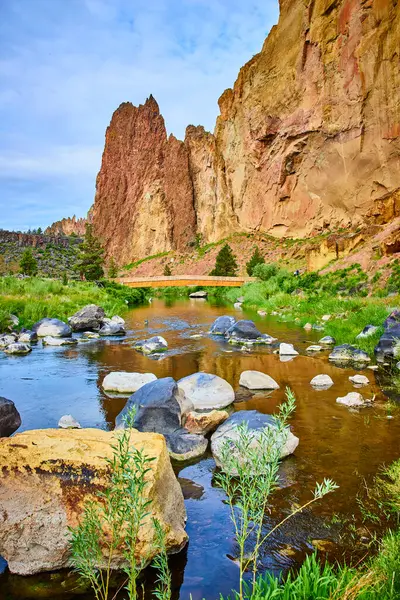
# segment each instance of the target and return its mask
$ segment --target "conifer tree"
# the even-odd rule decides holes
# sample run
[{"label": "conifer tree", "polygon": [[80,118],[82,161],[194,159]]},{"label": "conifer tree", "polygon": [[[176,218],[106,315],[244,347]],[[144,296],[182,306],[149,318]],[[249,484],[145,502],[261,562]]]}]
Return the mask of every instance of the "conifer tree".
[{"label": "conifer tree", "polygon": [[168,264],[166,264],[164,270],[164,276],[171,276],[172,274],[171,270]]},{"label": "conifer tree", "polygon": [[38,268],[37,260],[33,255],[31,248],[26,248],[21,258],[20,265],[20,269],[22,274],[30,276],[34,276],[37,274]]},{"label": "conifer tree", "polygon": [[113,257],[111,257],[108,268],[108,277],[111,279],[118,277],[118,267]]},{"label": "conifer tree", "polygon": [[217,255],[214,269],[210,273],[210,275],[215,276],[236,276],[237,274],[238,266],[234,255],[229,245],[225,244]]},{"label": "conifer tree", "polygon": [[104,277],[104,272],[103,268],[104,262],[104,251],[99,240],[93,233],[93,224],[86,224],[86,229],[84,241],[79,246],[80,254],[77,267],[82,277],[89,281],[94,281]]},{"label": "conifer tree", "polygon": [[258,247],[257,245],[250,259],[246,264],[246,268],[247,272],[250,277],[253,275],[254,268],[259,264],[263,264],[265,263],[265,259],[264,258],[261,254]]}]

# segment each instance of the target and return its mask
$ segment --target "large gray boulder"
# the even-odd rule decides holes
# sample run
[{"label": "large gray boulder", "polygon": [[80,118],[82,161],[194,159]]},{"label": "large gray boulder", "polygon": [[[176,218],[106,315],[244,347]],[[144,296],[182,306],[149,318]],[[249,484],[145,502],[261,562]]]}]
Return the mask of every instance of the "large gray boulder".
[{"label": "large gray boulder", "polygon": [[25,355],[29,354],[32,350],[31,346],[28,344],[23,343],[19,342],[13,342],[13,343],[7,346],[4,350],[5,353],[11,355]]},{"label": "large gray boulder", "polygon": [[122,324],[110,321],[104,324],[99,331],[100,336],[121,336],[125,335],[126,332],[124,327]]},{"label": "large gray boulder", "polygon": [[277,339],[266,334],[262,334],[257,328],[254,322],[250,320],[240,320],[235,323],[227,330],[225,335],[229,340],[230,343],[239,344],[253,343],[258,344],[270,344]]},{"label": "large gray boulder", "polygon": [[181,462],[195,459],[203,455],[207,449],[208,441],[203,435],[191,433],[183,428],[180,429],[171,434],[165,435],[166,441],[170,456],[175,460]]},{"label": "large gray boulder", "polygon": [[4,334],[0,336],[0,349],[4,349],[11,344],[17,341],[17,336],[14,334]]},{"label": "large gray boulder", "polygon": [[36,333],[38,337],[44,337],[48,336],[55,337],[70,337],[72,334],[72,330],[70,326],[62,321],[58,319],[52,318],[44,318],[38,322],[33,325],[32,331]]},{"label": "large gray boulder", "polygon": [[68,321],[73,331],[77,332],[84,331],[98,331],[102,326],[105,315],[104,309],[94,304],[90,304],[85,306],[68,319]]},{"label": "large gray boulder", "polygon": [[271,432],[274,437],[271,441],[275,447],[275,451],[278,452],[281,458],[292,454],[298,446],[299,439],[291,433],[290,429],[286,428],[283,432],[279,433],[276,420],[273,416],[260,413],[259,411],[253,410],[235,412],[218,428],[211,438],[211,449],[217,466],[233,475],[230,465],[225,462],[224,455],[224,448],[229,445],[231,452],[240,463],[246,465],[247,456],[239,456],[235,443],[239,438],[239,425],[246,423],[252,437],[251,447],[262,449],[260,443],[262,432],[265,428],[271,428],[276,431]]},{"label": "large gray boulder", "polygon": [[0,397],[0,437],[7,437],[11,435],[20,427],[21,423],[21,418],[19,413],[13,401],[3,397]]},{"label": "large gray boulder", "polygon": [[219,316],[214,322],[210,329],[210,333],[214,335],[225,335],[228,330],[233,326],[236,321],[234,317],[230,316]]},{"label": "large gray boulder", "polygon": [[108,391],[122,393],[133,393],[140,389],[144,385],[156,380],[157,378],[154,374],[150,373],[122,372],[111,372],[104,378],[102,386],[105,391]]},{"label": "large gray boulder", "polygon": [[373,335],[374,335],[378,328],[378,327],[371,325],[366,325],[362,331],[356,336],[356,339],[361,339],[369,337]]},{"label": "large gray boulder", "polygon": [[325,390],[330,388],[334,383],[330,376],[326,374],[321,374],[316,376],[312,379],[310,383],[314,388],[319,389],[323,389]]},{"label": "large gray boulder", "polygon": [[370,362],[371,359],[367,353],[351,345],[347,344],[343,344],[333,348],[332,352],[329,355],[329,360],[334,362],[341,363],[346,363],[350,362],[357,363],[365,363]]},{"label": "large gray boulder", "polygon": [[397,342],[400,338],[400,310],[394,310],[387,318],[384,322],[384,331],[375,349],[375,354],[378,361],[382,362],[386,359],[392,359],[397,358],[395,350]]},{"label": "large gray boulder", "polygon": [[36,333],[32,331],[28,330],[26,330],[21,332],[18,338],[18,342],[26,343],[31,344],[31,343],[35,343],[38,341],[38,337]]},{"label": "large gray boulder", "polygon": [[186,398],[194,410],[210,410],[223,408],[233,403],[235,398],[234,390],[230,384],[225,380],[216,375],[200,372],[188,376],[178,381],[178,388]]},{"label": "large gray boulder", "polygon": [[164,352],[168,349],[168,344],[166,340],[161,336],[155,336],[148,339],[136,342],[133,347],[140,352],[147,355],[150,354],[154,354]]}]

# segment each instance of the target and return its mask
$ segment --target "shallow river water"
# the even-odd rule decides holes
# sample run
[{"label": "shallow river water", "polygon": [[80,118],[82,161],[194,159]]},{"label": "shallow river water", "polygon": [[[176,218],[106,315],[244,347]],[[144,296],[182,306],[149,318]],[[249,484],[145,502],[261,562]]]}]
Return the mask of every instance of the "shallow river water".
[{"label": "shallow river water", "polygon": [[[218,307],[201,300],[187,300],[170,303],[155,299],[152,304],[133,310],[126,315],[128,334],[125,338],[83,344],[73,348],[38,347],[27,357],[8,357],[0,352],[0,395],[14,400],[22,416],[22,430],[55,427],[62,414],[71,414],[85,427],[113,428],[115,418],[126,402],[126,398],[111,398],[102,391],[101,383],[107,373],[117,370],[152,372],[159,377],[171,376],[177,380],[196,371],[214,373],[229,381],[237,391],[240,372],[251,369],[267,372],[279,383],[281,389],[246,398],[239,394],[235,410],[254,409],[270,414],[284,398],[285,387],[290,386],[297,399],[297,408],[292,423],[293,432],[299,437],[300,443],[294,455],[283,461],[280,471],[281,486],[271,500],[271,508],[265,519],[266,531],[296,506],[308,500],[316,482],[328,477],[334,479],[341,488],[288,523],[271,537],[262,557],[262,568],[279,573],[299,564],[315,545],[323,545],[330,559],[366,554],[359,539],[364,533],[357,498],[358,493],[369,484],[381,466],[399,457],[400,415],[388,420],[386,398],[377,385],[373,370],[364,370],[372,384],[360,390],[366,399],[376,395],[374,407],[354,412],[336,403],[336,398],[355,390],[348,377],[356,371],[336,367],[328,362],[326,351],[315,357],[306,356],[305,348],[324,334],[316,331],[308,332],[250,312],[238,312],[229,307]],[[174,597],[210,600],[229,593],[237,584],[238,573],[232,527],[222,491],[213,484],[214,462],[210,453],[193,464],[175,468],[183,489],[188,517],[187,530],[190,540],[188,546],[172,559]],[[288,362],[282,362],[272,349],[259,347],[245,353],[219,339],[206,335],[211,323],[221,314],[233,314],[238,318],[252,318],[261,331],[293,344],[301,354]],[[73,598],[71,592],[64,591],[67,573],[26,578],[10,575],[0,560],[0,600],[20,600],[24,598]],[[169,350],[159,361],[143,356],[131,348],[132,341],[156,334],[164,335],[169,344]],[[315,391],[309,383],[316,374],[329,374],[335,383],[328,391]],[[90,599],[94,597],[85,593],[75,597]],[[200,338],[190,337],[202,333]]]}]

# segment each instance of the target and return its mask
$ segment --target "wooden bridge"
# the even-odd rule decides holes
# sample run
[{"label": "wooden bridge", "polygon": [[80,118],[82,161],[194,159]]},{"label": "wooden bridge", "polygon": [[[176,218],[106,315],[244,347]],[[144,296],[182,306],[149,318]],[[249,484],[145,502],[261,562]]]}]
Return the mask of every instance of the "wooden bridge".
[{"label": "wooden bridge", "polygon": [[182,275],[180,276],[139,277],[127,277],[117,279],[118,283],[125,285],[129,287],[146,288],[151,287],[153,288],[164,287],[239,287],[245,284],[256,280],[255,278],[247,277],[227,277],[192,275]]}]

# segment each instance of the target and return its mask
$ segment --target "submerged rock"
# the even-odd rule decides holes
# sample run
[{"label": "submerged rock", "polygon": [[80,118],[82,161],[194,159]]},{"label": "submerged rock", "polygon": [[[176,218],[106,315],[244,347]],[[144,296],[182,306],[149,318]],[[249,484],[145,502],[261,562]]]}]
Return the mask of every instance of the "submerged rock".
[{"label": "submerged rock", "polygon": [[299,354],[296,350],[295,350],[293,345],[288,343],[281,343],[279,347],[279,355],[282,356],[295,356]]},{"label": "submerged rock", "polygon": [[13,342],[4,349],[4,353],[11,355],[25,355],[29,354],[32,350],[31,346],[28,344],[23,343],[19,342]]},{"label": "submerged rock", "polygon": [[206,452],[208,444],[208,440],[202,435],[191,433],[185,429],[182,428],[170,434],[166,434],[165,436],[169,453],[172,458],[177,461],[185,461],[192,460],[201,456]]},{"label": "submerged rock", "polygon": [[73,331],[77,332],[82,331],[91,330],[98,331],[102,326],[105,315],[104,309],[94,304],[90,304],[77,311],[73,316],[68,319],[68,321]]},{"label": "submerged rock", "polygon": [[318,345],[312,345],[306,348],[307,353],[308,352],[318,352],[323,350],[322,346]]},{"label": "submerged rock", "polygon": [[111,391],[121,393],[133,393],[140,389],[144,385],[157,379],[155,375],[151,373],[114,372],[113,372],[105,377],[103,381],[102,386],[105,391]]},{"label": "submerged rock", "polygon": [[[95,429],[74,429],[70,430],[49,429],[25,432],[1,441],[0,468],[2,475],[0,482],[0,554],[7,560],[10,571],[22,575],[27,575],[71,567],[71,561],[68,526],[76,526],[81,517],[84,501],[90,498],[98,491],[102,491],[109,481],[108,468],[105,458],[111,458],[116,440],[116,433]],[[172,469],[165,442],[161,435],[132,431],[130,439],[131,445],[144,451],[147,456],[153,459],[148,465],[147,484],[144,489],[145,499],[152,499],[149,509],[150,516],[158,519],[163,526],[166,536],[166,547],[169,552],[177,551],[187,542],[187,535],[184,529],[186,516],[181,489]],[[145,520],[140,528],[137,546],[137,559],[147,562],[155,556],[156,548],[153,525],[150,518]],[[121,569],[126,563],[122,549],[117,549],[112,564],[112,569]]]},{"label": "submerged rock", "polygon": [[21,423],[21,418],[19,413],[13,401],[3,397],[0,397],[0,438],[7,437],[11,435],[20,427]]},{"label": "submerged rock", "polygon": [[[217,430],[211,437],[211,448],[216,464],[224,470],[229,469],[229,465],[225,464],[224,457],[224,448],[229,445],[232,452],[241,463],[246,465],[246,456],[238,456],[234,442],[239,438],[238,426],[243,423],[247,423],[248,428],[252,435],[251,447],[255,448],[260,447],[260,439],[263,428],[272,428],[276,430],[277,426],[275,418],[270,415],[263,414],[255,410],[244,410],[232,414]],[[282,458],[293,453],[297,447],[299,442],[298,438],[292,434],[288,427],[283,433],[276,435],[275,444],[276,450],[280,450],[280,457]],[[236,473],[231,472],[232,476]]]},{"label": "submerged rock", "polygon": [[89,340],[96,340],[101,338],[99,337],[101,337],[99,333],[88,331],[86,331],[82,333],[82,339]]},{"label": "submerged rock", "polygon": [[198,290],[200,291],[193,292],[189,294],[189,297],[192,298],[197,298],[204,299],[208,297],[208,292],[203,290]]},{"label": "submerged rock", "polygon": [[360,393],[356,392],[351,392],[346,395],[347,396],[337,398],[336,401],[337,403],[342,404],[349,407],[361,407],[366,405],[366,403],[363,397]]},{"label": "submerged rock", "polygon": [[38,322],[33,325],[32,330],[36,333],[38,337],[44,337],[48,336],[55,337],[70,337],[72,334],[72,330],[70,326],[62,321],[58,319],[48,318],[44,318]]},{"label": "submerged rock", "polygon": [[310,383],[314,388],[323,389],[329,389],[334,383],[330,376],[326,374],[321,374],[316,376],[312,379]]},{"label": "submerged rock", "polygon": [[326,345],[334,345],[336,342],[335,338],[334,338],[331,336],[325,336],[319,340],[319,344]]},{"label": "submerged rock", "polygon": [[228,330],[233,326],[236,321],[234,317],[230,316],[219,316],[214,322],[210,329],[210,333],[214,335],[225,335]]},{"label": "submerged rock", "polygon": [[348,379],[354,384],[358,386],[364,385],[368,385],[369,384],[369,380],[365,375],[357,374],[353,376],[348,377],[350,378]]},{"label": "submerged rock", "polygon": [[339,362],[352,362],[363,363],[370,362],[371,359],[367,353],[355,347],[348,344],[344,344],[335,347],[332,351],[329,356],[329,360]]},{"label": "submerged rock", "polygon": [[65,415],[60,418],[60,419],[58,423],[58,427],[62,429],[81,429],[81,426],[79,422],[75,420],[75,418],[71,415]]},{"label": "submerged rock", "polygon": [[50,336],[46,336],[42,341],[43,345],[52,346],[76,345],[78,343],[76,339],[72,338],[59,338]]},{"label": "submerged rock", "polygon": [[258,371],[251,370],[247,370],[242,372],[240,376],[239,385],[243,386],[251,390],[270,390],[279,389],[279,385],[273,378],[266,374]]},{"label": "submerged rock", "polygon": [[178,387],[181,392],[193,406],[194,410],[208,410],[224,408],[234,402],[235,396],[232,386],[225,380],[216,375],[200,372],[188,376],[178,381]]},{"label": "submerged rock", "polygon": [[260,344],[270,344],[277,339],[261,333],[257,328],[254,322],[249,320],[239,320],[232,325],[226,332],[225,335],[229,340],[230,343],[245,344],[243,343],[250,342]]},{"label": "submerged rock", "polygon": [[161,336],[155,336],[145,340],[139,341],[134,344],[134,348],[144,354],[153,354],[167,351],[168,347],[167,341]]},{"label": "submerged rock", "polygon": [[125,329],[123,325],[122,324],[110,321],[109,323],[105,323],[101,328],[99,331],[100,336],[122,336],[126,334]]}]

